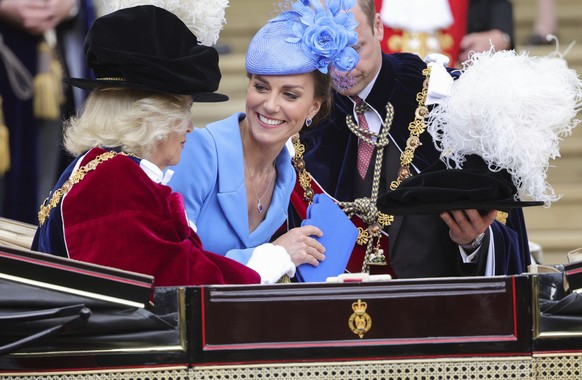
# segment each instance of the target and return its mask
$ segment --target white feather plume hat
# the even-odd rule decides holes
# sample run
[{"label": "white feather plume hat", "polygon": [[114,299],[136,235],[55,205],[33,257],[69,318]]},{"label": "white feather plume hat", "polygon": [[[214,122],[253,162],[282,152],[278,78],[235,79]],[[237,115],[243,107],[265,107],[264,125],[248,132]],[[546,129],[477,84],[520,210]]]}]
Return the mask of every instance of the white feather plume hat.
[{"label": "white feather plume hat", "polygon": [[517,190],[516,198],[542,201],[548,207],[559,198],[546,179],[550,160],[559,157],[559,143],[580,122],[575,118],[582,106],[582,82],[575,70],[569,68],[561,53],[538,57],[512,51],[496,51],[492,50],[480,53],[473,53],[463,67],[460,77],[452,85],[449,97],[441,100],[431,112],[427,129],[432,136],[443,160],[449,168],[461,169],[468,155],[478,155],[485,161],[491,171],[508,171]]}]

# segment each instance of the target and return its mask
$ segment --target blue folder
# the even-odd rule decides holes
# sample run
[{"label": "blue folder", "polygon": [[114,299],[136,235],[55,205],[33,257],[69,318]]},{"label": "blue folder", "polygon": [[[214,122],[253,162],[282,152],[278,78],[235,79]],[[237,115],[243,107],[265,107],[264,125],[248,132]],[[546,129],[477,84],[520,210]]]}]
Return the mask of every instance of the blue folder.
[{"label": "blue folder", "polygon": [[315,237],[326,249],[325,253],[326,259],[320,262],[317,267],[307,264],[303,264],[297,267],[296,277],[301,282],[325,282],[328,277],[334,277],[344,273],[346,267],[350,257],[358,235],[358,231],[356,227],[335,202],[330,197],[325,194],[316,194],[308,208],[306,218],[301,225],[313,225],[321,229],[323,233],[323,237]]}]

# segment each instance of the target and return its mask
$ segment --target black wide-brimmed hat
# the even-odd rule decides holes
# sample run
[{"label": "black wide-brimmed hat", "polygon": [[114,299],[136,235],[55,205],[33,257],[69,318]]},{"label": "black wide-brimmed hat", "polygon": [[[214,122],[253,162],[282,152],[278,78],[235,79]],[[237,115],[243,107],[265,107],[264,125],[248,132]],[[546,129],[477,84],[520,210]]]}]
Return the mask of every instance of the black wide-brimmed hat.
[{"label": "black wide-brimmed hat", "polygon": [[480,157],[473,155],[467,157],[464,169],[444,169],[424,172],[405,179],[396,190],[389,191],[378,197],[377,206],[380,211],[395,215],[420,214],[433,214],[451,210],[477,209],[483,212],[493,210],[508,211],[513,208],[536,206],[543,205],[543,201],[523,201],[516,198],[517,190],[513,183],[510,175],[505,170],[491,171]]},{"label": "black wide-brimmed hat", "polygon": [[150,5],[144,5],[119,10],[96,19],[86,37],[84,46],[87,65],[94,71],[96,79],[68,78],[64,80],[67,84],[86,89],[92,89],[100,86],[121,87],[189,95],[197,102],[215,102],[229,100],[226,95],[215,93],[218,88],[221,76],[218,64],[219,57],[217,51],[211,47],[200,45],[197,38],[187,26],[174,14],[162,8]]}]

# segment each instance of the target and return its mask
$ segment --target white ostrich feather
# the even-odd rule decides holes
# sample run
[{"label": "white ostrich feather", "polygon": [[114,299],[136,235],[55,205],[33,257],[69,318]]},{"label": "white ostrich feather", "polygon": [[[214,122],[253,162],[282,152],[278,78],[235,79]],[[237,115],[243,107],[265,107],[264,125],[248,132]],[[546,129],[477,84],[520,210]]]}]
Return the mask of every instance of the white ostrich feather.
[{"label": "white ostrich feather", "polygon": [[461,76],[452,85],[451,96],[432,110],[427,129],[434,139],[436,147],[442,152],[441,156],[450,168],[462,168],[466,155],[480,155],[494,172],[505,168],[511,175],[519,198],[541,201],[548,207],[560,197],[546,180],[550,160],[560,156],[559,143],[580,122],[575,118],[582,105],[582,84],[576,72],[568,67],[561,55],[531,57],[526,53],[519,54],[514,51],[502,51],[496,52],[492,50],[473,54],[464,65]]},{"label": "white ostrich feather", "polygon": [[120,9],[132,7],[140,5],[154,5],[173,13],[184,22],[187,26],[196,36],[200,44],[207,46],[213,46],[219,38],[219,34],[226,22],[225,17],[225,8],[229,5],[229,0],[109,0],[111,9],[115,11]]}]

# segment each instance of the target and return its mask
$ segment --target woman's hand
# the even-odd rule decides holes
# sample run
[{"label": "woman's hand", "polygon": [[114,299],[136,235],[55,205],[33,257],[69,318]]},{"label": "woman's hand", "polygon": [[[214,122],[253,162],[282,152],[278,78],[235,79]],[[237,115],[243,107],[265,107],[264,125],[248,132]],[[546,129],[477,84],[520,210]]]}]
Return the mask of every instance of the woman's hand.
[{"label": "woman's hand", "polygon": [[284,234],[271,243],[284,247],[290,256],[292,262],[297,266],[306,263],[316,266],[320,263],[318,262],[325,259],[324,253],[325,249],[313,236],[321,237],[323,234],[321,230],[314,226],[309,225],[305,226],[294,228]]}]

